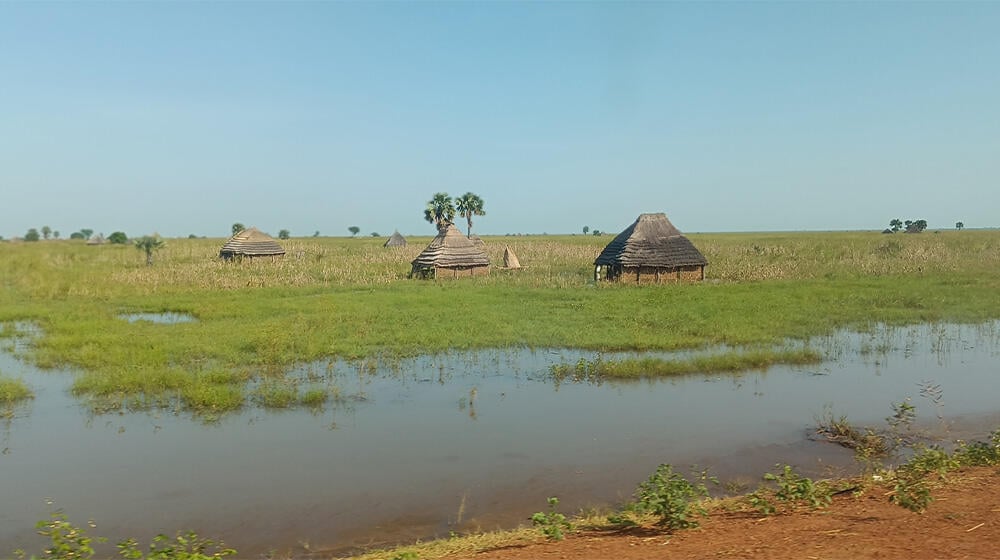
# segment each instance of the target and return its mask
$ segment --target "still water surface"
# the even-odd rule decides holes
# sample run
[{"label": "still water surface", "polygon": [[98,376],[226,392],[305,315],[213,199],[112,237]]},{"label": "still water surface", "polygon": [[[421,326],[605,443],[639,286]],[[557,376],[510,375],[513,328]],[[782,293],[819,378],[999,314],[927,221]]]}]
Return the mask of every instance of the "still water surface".
[{"label": "still water surface", "polygon": [[[321,411],[270,412],[252,408],[209,424],[170,412],[93,416],[67,393],[71,373],[36,370],[5,353],[0,354],[0,372],[27,380],[37,395],[11,419],[0,421],[0,557],[17,547],[40,550],[33,524],[60,507],[79,525],[91,518],[97,525],[90,533],[120,539],[193,528],[203,535],[222,538],[247,558],[273,550],[308,557],[308,551],[335,550],[515,525],[544,508],[547,496],[559,496],[564,511],[619,503],[661,463],[709,467],[723,479],[753,484],[777,462],[789,462],[815,477],[853,466],[850,454],[833,445],[808,440],[810,429],[825,411],[846,415],[856,424],[883,426],[891,404],[910,397],[923,424],[948,439],[983,437],[999,425],[1000,321],[977,326],[933,325],[899,329],[877,328],[871,333],[843,333],[809,342],[830,358],[820,365],[776,368],[733,376],[706,375],[627,383],[554,385],[548,377],[549,365],[595,358],[595,353],[559,350],[510,350],[424,357],[367,372],[345,363],[305,365],[298,374],[317,376],[336,386],[342,398]],[[933,384],[941,387],[937,404],[920,392]]]}]

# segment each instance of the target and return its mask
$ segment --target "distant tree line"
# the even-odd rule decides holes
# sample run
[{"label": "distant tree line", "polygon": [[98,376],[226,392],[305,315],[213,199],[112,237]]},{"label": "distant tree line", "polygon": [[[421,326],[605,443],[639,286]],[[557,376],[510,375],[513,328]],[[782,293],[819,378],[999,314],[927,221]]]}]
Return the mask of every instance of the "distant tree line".
[{"label": "distant tree line", "polygon": [[902,229],[905,233],[920,233],[927,228],[927,221],[922,219],[914,220],[907,220],[903,221],[897,217],[889,221],[889,228],[884,232],[895,233]]},{"label": "distant tree line", "polygon": [[[36,242],[41,240],[60,239],[61,235],[60,231],[51,228],[46,225],[39,228],[29,228],[25,234],[23,240],[30,242]],[[95,230],[88,228],[83,228],[78,231],[71,233],[69,237],[70,240],[84,240],[91,239]],[[128,237],[124,232],[116,231],[111,234],[107,239],[110,243],[117,244],[124,244],[128,242]]]}]

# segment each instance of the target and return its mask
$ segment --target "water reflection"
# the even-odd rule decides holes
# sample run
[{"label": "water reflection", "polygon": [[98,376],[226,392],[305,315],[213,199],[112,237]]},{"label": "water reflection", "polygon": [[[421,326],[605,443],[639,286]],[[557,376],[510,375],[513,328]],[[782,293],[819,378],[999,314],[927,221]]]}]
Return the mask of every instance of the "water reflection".
[{"label": "water reflection", "polygon": [[98,520],[101,534],[115,539],[129,535],[147,540],[157,532],[189,528],[222,538],[248,556],[271,550],[333,549],[517,524],[544,507],[546,497],[556,495],[566,510],[621,501],[661,463],[707,466],[732,485],[749,484],[779,461],[795,464],[805,473],[823,474],[852,466],[850,452],[805,438],[815,420],[826,408],[859,424],[883,425],[891,404],[909,398],[916,406],[918,422],[941,429],[940,437],[966,438],[995,426],[999,390],[994,382],[1000,352],[1000,322],[976,326],[932,325],[901,329],[876,325],[864,333],[841,333],[804,342],[831,358],[817,365],[634,382],[564,383],[556,389],[548,374],[550,365],[596,358],[596,353],[567,350],[500,350],[425,356],[409,360],[325,361],[294,368],[288,378],[329,389],[334,397],[320,406],[278,413],[251,406],[207,426],[174,409],[94,417],[68,394],[69,372],[41,372],[0,353],[0,372],[26,379],[37,396],[26,412],[13,416],[4,428],[0,469],[5,495],[0,504],[0,543],[9,548],[35,546],[34,522],[49,515],[43,498],[51,497],[73,517]]}]

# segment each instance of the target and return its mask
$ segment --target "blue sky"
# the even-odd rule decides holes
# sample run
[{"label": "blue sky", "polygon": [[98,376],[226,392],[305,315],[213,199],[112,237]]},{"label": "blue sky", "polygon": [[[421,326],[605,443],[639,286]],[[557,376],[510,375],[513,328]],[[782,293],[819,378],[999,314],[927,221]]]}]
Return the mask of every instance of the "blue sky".
[{"label": "blue sky", "polygon": [[931,228],[1000,227],[1000,2],[779,2],[410,2],[0,2],[0,235],[10,238],[46,224],[66,236],[84,227],[107,233],[226,236],[234,222],[300,235],[348,235],[348,226],[378,233],[433,234],[421,211],[434,192],[477,193],[485,200],[487,215],[476,219],[474,231],[483,234],[580,232],[583,226],[617,233],[643,212],[665,212],[682,232],[727,231],[880,229],[892,218],[926,219]]}]

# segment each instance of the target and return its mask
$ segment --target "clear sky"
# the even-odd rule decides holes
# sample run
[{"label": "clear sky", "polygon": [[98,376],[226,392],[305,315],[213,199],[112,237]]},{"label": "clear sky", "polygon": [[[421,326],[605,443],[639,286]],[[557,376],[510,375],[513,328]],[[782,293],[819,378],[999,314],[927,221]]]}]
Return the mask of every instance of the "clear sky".
[{"label": "clear sky", "polygon": [[475,220],[475,233],[579,233],[584,225],[613,233],[624,229],[642,212],[665,212],[681,231],[882,229],[891,218],[926,219],[930,228],[1000,227],[1000,2],[641,2],[0,2],[0,235],[9,238],[46,225],[66,236],[82,228],[108,233],[226,236],[234,222],[300,235],[346,235],[353,224],[368,232],[433,235],[421,212],[434,192],[478,193],[488,214]]}]

